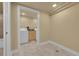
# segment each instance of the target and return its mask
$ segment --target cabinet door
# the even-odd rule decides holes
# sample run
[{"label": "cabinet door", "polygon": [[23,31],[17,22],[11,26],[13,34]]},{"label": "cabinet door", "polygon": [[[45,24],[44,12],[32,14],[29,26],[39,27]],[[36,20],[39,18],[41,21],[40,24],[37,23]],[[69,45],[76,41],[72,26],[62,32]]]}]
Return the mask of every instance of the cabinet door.
[{"label": "cabinet door", "polygon": [[34,31],[29,31],[29,41],[32,41],[36,40],[36,32]]}]

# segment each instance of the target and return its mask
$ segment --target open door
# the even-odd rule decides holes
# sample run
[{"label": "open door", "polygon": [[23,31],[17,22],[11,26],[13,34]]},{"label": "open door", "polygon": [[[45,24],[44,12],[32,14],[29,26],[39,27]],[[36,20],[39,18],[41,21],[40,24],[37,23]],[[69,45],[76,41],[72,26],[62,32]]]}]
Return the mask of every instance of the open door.
[{"label": "open door", "polygon": [[10,19],[11,21],[10,16],[10,2],[3,2],[3,29],[4,27],[3,32],[4,36],[3,37],[4,40],[2,41],[4,42],[3,45],[4,43],[3,48],[4,49],[3,52],[4,52],[3,55],[6,56],[10,56],[11,54],[11,46],[10,41],[11,43],[10,39],[11,41],[11,36],[10,32],[11,34],[10,27]]}]

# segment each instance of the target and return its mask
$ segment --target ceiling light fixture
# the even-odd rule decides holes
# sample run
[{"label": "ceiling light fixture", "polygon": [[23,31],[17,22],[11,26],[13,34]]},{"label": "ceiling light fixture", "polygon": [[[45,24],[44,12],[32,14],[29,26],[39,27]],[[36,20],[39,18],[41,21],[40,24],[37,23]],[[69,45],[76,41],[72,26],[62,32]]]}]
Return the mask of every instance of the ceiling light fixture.
[{"label": "ceiling light fixture", "polygon": [[27,15],[24,13],[22,13],[22,15]]},{"label": "ceiling light fixture", "polygon": [[58,4],[53,4],[52,7],[56,7],[57,5]]}]

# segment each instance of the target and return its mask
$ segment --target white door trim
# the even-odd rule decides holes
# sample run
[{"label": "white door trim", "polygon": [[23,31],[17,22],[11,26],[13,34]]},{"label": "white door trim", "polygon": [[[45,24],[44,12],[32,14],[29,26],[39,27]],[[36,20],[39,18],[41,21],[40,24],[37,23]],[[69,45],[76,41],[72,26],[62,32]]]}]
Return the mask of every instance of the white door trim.
[{"label": "white door trim", "polygon": [[20,30],[19,32],[20,26],[20,20],[19,22],[20,18],[20,10],[29,10],[34,12],[38,14],[37,17],[37,23],[38,21],[37,26],[38,30],[36,32],[36,40],[37,38],[36,42],[37,40],[36,44],[39,45],[40,39],[40,12],[36,10],[29,8],[18,5],[17,8],[17,27],[18,39],[18,48],[20,48]]},{"label": "white door trim", "polygon": [[3,49],[4,54],[3,52],[4,56],[10,56],[11,54],[11,29],[10,24],[11,26],[10,22],[11,24],[10,19],[11,21],[10,16],[11,13],[9,12],[11,11],[10,8],[10,2],[3,2],[3,29],[4,27],[3,31],[4,35],[3,36],[3,40],[4,44],[3,42],[4,46],[3,48],[4,50]]}]

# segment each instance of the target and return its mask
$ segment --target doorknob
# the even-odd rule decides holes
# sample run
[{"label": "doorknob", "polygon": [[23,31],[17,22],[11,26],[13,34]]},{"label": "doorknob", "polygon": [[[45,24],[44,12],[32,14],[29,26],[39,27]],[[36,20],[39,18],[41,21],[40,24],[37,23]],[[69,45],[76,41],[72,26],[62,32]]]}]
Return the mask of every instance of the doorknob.
[{"label": "doorknob", "polygon": [[8,34],[8,32],[5,33]]}]

